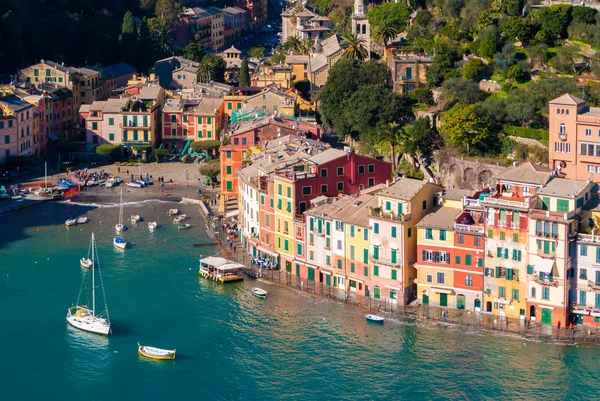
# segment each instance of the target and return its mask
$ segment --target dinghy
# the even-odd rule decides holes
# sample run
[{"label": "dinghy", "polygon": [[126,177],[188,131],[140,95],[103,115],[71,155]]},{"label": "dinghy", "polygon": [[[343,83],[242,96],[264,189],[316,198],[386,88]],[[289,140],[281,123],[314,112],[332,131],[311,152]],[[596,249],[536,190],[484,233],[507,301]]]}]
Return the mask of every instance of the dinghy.
[{"label": "dinghy", "polygon": [[158,226],[157,222],[148,222],[148,228],[150,231],[154,231],[157,227]]},{"label": "dinghy", "polygon": [[176,353],[176,349],[172,350],[168,350],[152,347],[147,346],[143,346],[138,343],[138,353],[143,356],[153,359],[162,360],[171,360],[175,359]]},{"label": "dinghy", "polygon": [[168,214],[171,215],[177,215],[178,213],[178,209],[169,209]]},{"label": "dinghy", "polygon": [[82,268],[86,268],[87,269],[91,267],[92,266],[92,262],[91,259],[87,258],[81,258],[80,260],[80,264]]},{"label": "dinghy", "polygon": [[268,293],[268,292],[260,288],[256,287],[255,287],[251,289],[252,293],[257,297],[262,298],[266,298]]},{"label": "dinghy", "polygon": [[81,217],[77,219],[77,223],[80,224],[84,224],[88,223],[89,219],[86,217]]},{"label": "dinghy", "polygon": [[376,315],[368,314],[366,315],[365,316],[367,321],[369,322],[378,323],[382,323],[384,322],[384,318]]},{"label": "dinghy", "polygon": [[184,219],[185,221],[186,215],[184,214],[181,215],[174,218],[173,223],[176,224],[181,223]]},{"label": "dinghy", "polygon": [[113,241],[114,246],[120,249],[124,250],[126,248],[127,244],[127,242],[123,239],[120,237],[115,237]]},{"label": "dinghy", "polygon": [[187,224],[182,224],[178,226],[178,230],[182,230],[189,229],[191,226],[191,224],[189,224],[185,223]]},{"label": "dinghy", "polygon": [[126,185],[131,187],[140,188],[143,186],[137,182],[131,181],[128,182],[126,182]]},{"label": "dinghy", "polygon": [[131,217],[130,218],[132,223],[135,224],[140,221],[140,216],[138,215],[131,215]]},{"label": "dinghy", "polygon": [[77,223],[77,219],[67,219],[65,223],[67,227],[76,225]]}]

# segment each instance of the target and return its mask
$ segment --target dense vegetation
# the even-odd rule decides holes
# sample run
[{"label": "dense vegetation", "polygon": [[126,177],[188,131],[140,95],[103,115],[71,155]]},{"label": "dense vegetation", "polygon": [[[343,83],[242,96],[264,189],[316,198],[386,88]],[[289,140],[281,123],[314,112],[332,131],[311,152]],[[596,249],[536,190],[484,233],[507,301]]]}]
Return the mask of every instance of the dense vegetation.
[{"label": "dense vegetation", "polygon": [[[520,0],[410,0],[410,8],[401,3],[384,3],[371,9],[368,14],[374,38],[381,43],[388,43],[396,36],[382,33],[407,32],[403,51],[436,56],[427,72],[425,86],[402,98],[411,102],[412,111],[425,110],[434,105],[434,89],[437,94],[435,112],[441,112],[443,116],[438,136],[421,150],[417,148],[416,153],[426,156],[431,147],[445,146],[467,155],[506,158],[510,153],[513,157],[544,161],[542,154],[510,139],[508,135],[533,138],[547,145],[547,135],[541,134],[547,125],[548,101],[565,93],[585,98],[589,105],[600,104],[600,57],[595,50],[600,47],[600,17],[594,8],[564,4],[531,9],[530,3]],[[364,146],[375,144],[385,136],[383,127],[387,124],[398,123],[404,135],[399,149],[416,149],[408,143],[420,142],[410,137],[412,120],[404,111],[403,120],[388,117],[397,101],[380,79],[382,72],[375,69],[362,70],[358,65],[359,74],[355,76],[349,71],[350,80],[339,78],[335,68],[320,97],[324,122],[343,135],[349,134]],[[500,84],[500,91],[480,91],[479,82],[484,79],[492,79]],[[335,10],[335,3],[321,0],[314,3],[322,13],[325,4],[331,4],[331,10]],[[394,144],[386,139],[387,143],[387,153],[394,154]],[[579,74],[587,74],[583,85],[576,79]],[[414,12],[415,20],[408,24],[409,12]]]},{"label": "dense vegetation", "polygon": [[13,74],[17,69],[43,59],[47,59],[75,66],[99,64],[106,65],[126,61],[144,72],[157,59],[173,52],[172,33],[175,28],[177,11],[180,5],[174,0],[2,0],[0,10],[0,73]]}]

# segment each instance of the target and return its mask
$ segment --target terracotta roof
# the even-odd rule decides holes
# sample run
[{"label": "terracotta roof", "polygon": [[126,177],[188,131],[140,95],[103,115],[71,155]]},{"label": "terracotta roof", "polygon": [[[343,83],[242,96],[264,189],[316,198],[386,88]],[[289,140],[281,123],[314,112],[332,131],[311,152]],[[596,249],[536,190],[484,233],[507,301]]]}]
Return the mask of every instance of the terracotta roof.
[{"label": "terracotta roof", "polygon": [[578,98],[569,94],[565,94],[549,102],[551,104],[572,105],[577,105],[585,103],[586,102],[582,99]]},{"label": "terracotta roof", "polygon": [[473,191],[469,190],[458,189],[454,189],[446,188],[445,190],[444,188],[442,195],[443,199],[454,200],[462,200],[464,196],[470,197],[473,193]]},{"label": "terracotta roof", "polygon": [[331,219],[335,216],[337,212],[356,201],[358,198],[347,195],[340,195],[342,196],[329,198],[325,197],[318,197],[323,199],[317,200],[317,197],[310,202],[314,203],[312,204],[321,203],[312,207],[304,214],[312,216],[325,217]]},{"label": "terracotta roof", "polygon": [[330,148],[316,155],[309,158],[309,162],[310,161],[318,165],[326,163],[344,156],[346,154],[342,150]]},{"label": "terracotta roof", "polygon": [[503,171],[497,178],[498,180],[532,184],[543,186],[547,183],[550,178],[550,174],[552,170],[544,166],[531,163],[530,161],[516,166],[512,166]]},{"label": "terracotta roof", "polygon": [[232,45],[231,47],[223,51],[223,53],[235,53],[239,54],[243,53]]},{"label": "terracotta roof", "polygon": [[160,93],[162,89],[160,86],[145,86],[140,90],[139,97],[140,99],[145,100],[157,100]]},{"label": "terracotta roof", "polygon": [[285,58],[285,63],[290,64],[307,64],[309,60],[309,56],[307,55],[287,55]]},{"label": "terracotta roof", "polygon": [[91,105],[89,109],[91,111],[102,111],[106,103],[106,101],[94,101]]},{"label": "terracotta roof", "polygon": [[443,206],[434,208],[431,212],[421,219],[417,225],[418,228],[428,228],[448,230],[453,230],[455,220],[462,211],[460,208],[455,208],[447,206]]},{"label": "terracotta roof", "polygon": [[396,199],[405,200],[410,201],[423,187],[429,183],[428,181],[402,177],[397,180],[388,187],[379,192],[378,195],[389,197]]},{"label": "terracotta roof", "polygon": [[353,199],[356,199],[350,204],[345,207],[336,214],[336,218],[343,221],[347,224],[357,225],[364,227],[369,227],[371,209],[377,206],[377,198],[373,195],[365,194]]},{"label": "terracotta roof", "polygon": [[103,109],[103,113],[119,113],[123,110],[122,109],[126,104],[128,100],[129,99],[108,99],[105,104]]}]

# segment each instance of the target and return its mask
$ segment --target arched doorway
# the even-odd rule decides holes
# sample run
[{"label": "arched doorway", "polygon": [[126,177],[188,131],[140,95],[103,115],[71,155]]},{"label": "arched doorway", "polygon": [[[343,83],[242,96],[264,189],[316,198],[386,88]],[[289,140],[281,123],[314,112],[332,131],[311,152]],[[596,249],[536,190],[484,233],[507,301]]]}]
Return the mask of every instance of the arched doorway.
[{"label": "arched doorway", "polygon": [[486,304],[486,311],[491,313],[492,311],[492,303],[491,301],[487,301]]},{"label": "arched doorway", "polygon": [[466,298],[464,295],[460,294],[458,295],[457,296],[457,303],[456,305],[457,309],[465,309],[466,299]]},{"label": "arched doorway", "polygon": [[536,321],[536,309],[534,305],[530,306],[530,320]]},{"label": "arched doorway", "polygon": [[474,309],[477,313],[478,312],[481,310],[481,300],[478,298],[477,297],[474,301]]},{"label": "arched doorway", "polygon": [[429,303],[429,298],[427,290],[424,290],[422,294],[422,304],[424,305],[428,305]]}]

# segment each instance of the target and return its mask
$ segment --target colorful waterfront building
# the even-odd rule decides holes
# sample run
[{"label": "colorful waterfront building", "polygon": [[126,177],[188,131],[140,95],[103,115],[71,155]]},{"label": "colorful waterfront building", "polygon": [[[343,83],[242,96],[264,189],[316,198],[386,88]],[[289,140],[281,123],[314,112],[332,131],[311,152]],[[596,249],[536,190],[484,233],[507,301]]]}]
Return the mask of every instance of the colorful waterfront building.
[{"label": "colorful waterfront building", "polygon": [[[0,98],[0,111],[5,118],[7,132],[13,132],[9,134],[7,133],[9,140],[16,139],[16,156],[34,156],[36,152],[36,147],[34,131],[34,115],[36,111],[33,105],[17,95],[13,94]],[[13,156],[13,146],[4,149],[5,154],[4,157]],[[16,132],[10,130],[12,124],[15,128]],[[6,140],[6,134],[4,139]]]},{"label": "colorful waterfront building", "polygon": [[[589,315],[590,311],[587,300],[587,295],[590,285],[575,278],[576,272],[582,277],[587,277],[588,260],[586,242],[579,240],[579,251],[584,254],[579,263],[573,263],[577,258],[577,239],[584,206],[591,200],[593,183],[589,181],[580,181],[554,178],[538,191],[529,214],[529,250],[527,314],[530,319],[539,321],[543,324],[556,324],[560,321],[564,326],[572,321],[582,323],[584,314]],[[574,316],[570,316],[572,305]],[[578,272],[574,269],[576,264]]]},{"label": "colorful waterfront building", "polygon": [[219,140],[221,131],[224,121],[224,102],[222,98],[203,97],[194,99],[168,99],[163,107],[162,118],[163,131],[162,136],[164,146],[173,153],[185,153],[189,148],[189,144],[194,141]]},{"label": "colorful waterfront building", "polygon": [[592,326],[600,326],[600,199],[594,197],[585,204],[582,211],[580,229],[576,242],[576,250],[569,276],[571,280],[571,290],[569,296],[573,314],[571,318],[580,324]]},{"label": "colorful waterfront building", "polygon": [[483,299],[484,265],[485,257],[485,246],[484,209],[481,204],[482,199],[481,191],[469,194],[460,190],[446,189],[442,195],[443,201],[454,200],[461,200],[462,211],[454,222],[454,290],[456,294],[456,308],[471,310],[478,312],[482,311]]},{"label": "colorful waterfront building", "polygon": [[[371,278],[373,298],[384,297],[397,300],[399,304],[407,304],[417,297],[417,286],[415,282],[418,274],[414,264],[418,262],[417,247],[417,223],[434,207],[436,200],[436,194],[444,188],[431,182],[403,177],[392,183],[386,182],[386,187],[376,194],[378,204],[370,211],[370,225],[372,229],[371,252],[370,257],[373,265]],[[380,289],[375,292],[375,287]]]},{"label": "colorful waterfront building", "polygon": [[484,287],[484,298],[485,312],[502,317],[523,319],[526,315],[528,254],[530,250],[528,246],[529,224],[528,213],[534,204],[537,192],[551,179],[551,171],[543,166],[527,162],[507,169],[497,177],[495,187],[483,194],[482,204],[485,208],[486,251]]},{"label": "colorful waterfront building", "polygon": [[[458,202],[447,200],[442,201],[437,200],[441,205],[435,207],[417,223],[417,262],[415,266],[417,270],[417,294],[422,304],[456,308],[465,304],[462,298],[462,305],[458,305],[457,294],[454,289],[455,279],[455,260],[456,254],[454,224],[461,211],[461,206]],[[473,260],[468,260],[469,264],[473,264]]]},{"label": "colorful waterfront building", "polygon": [[7,158],[18,155],[17,134],[17,117],[9,108],[9,112],[0,105],[0,164],[5,164]]}]

